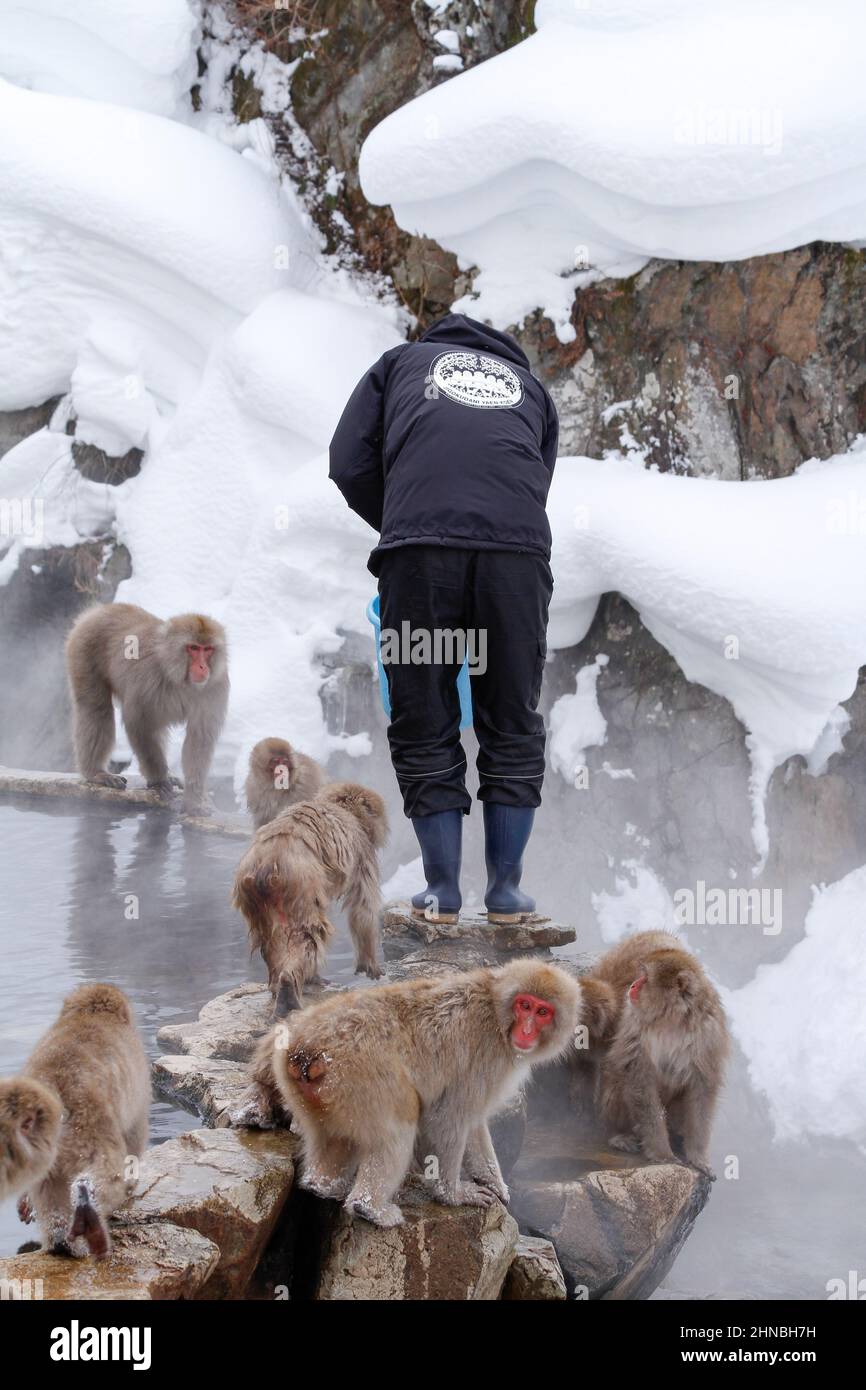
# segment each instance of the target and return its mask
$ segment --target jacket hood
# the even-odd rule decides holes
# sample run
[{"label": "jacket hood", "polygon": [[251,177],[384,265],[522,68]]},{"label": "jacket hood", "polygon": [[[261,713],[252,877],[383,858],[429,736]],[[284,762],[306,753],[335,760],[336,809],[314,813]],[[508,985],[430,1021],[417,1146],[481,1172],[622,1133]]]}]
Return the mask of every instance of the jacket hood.
[{"label": "jacket hood", "polygon": [[511,336],[462,314],[450,313],[431,325],[421,337],[420,342],[440,343],[478,351],[484,351],[509,360],[529,371],[530,365],[527,356]]}]

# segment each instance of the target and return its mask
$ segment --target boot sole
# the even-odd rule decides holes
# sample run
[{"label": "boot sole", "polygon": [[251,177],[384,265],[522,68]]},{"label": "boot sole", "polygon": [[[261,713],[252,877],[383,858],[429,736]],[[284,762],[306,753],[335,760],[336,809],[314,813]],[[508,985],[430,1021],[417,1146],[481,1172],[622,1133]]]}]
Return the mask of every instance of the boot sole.
[{"label": "boot sole", "polygon": [[493,912],[488,910],[487,915],[489,924],[502,925],[518,925],[527,922],[535,915],[535,911],[513,914],[506,914]]},{"label": "boot sole", "polygon": [[429,913],[423,909],[413,908],[412,913],[413,917],[420,921],[425,921],[433,924],[450,925],[454,925],[458,923],[459,919],[459,913],[435,914]]}]

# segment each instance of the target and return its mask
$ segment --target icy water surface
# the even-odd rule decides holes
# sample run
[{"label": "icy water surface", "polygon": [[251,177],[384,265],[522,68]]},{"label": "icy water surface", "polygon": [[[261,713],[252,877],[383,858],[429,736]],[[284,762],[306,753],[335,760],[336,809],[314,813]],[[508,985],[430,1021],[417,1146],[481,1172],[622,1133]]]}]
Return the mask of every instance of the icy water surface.
[{"label": "icy water surface", "polygon": [[[250,959],[244,923],[229,905],[230,884],[245,841],[185,829],[153,810],[131,813],[97,805],[63,804],[34,799],[0,802],[0,1076],[13,1074],[26,1059],[36,1040],[57,1015],[64,994],[80,983],[107,979],[129,993],[148,1053],[157,1056],[156,1031],[166,1023],[193,1020],[202,1004],[242,981],[267,979],[260,956]],[[151,1144],[196,1126],[193,1115],[155,1100],[151,1114]],[[338,932],[328,958],[328,978],[354,981],[352,952],[342,917],[334,917]],[[34,1229],[18,1223],[13,1201],[0,1205],[0,1256],[12,1253],[22,1241],[32,1238]]]}]

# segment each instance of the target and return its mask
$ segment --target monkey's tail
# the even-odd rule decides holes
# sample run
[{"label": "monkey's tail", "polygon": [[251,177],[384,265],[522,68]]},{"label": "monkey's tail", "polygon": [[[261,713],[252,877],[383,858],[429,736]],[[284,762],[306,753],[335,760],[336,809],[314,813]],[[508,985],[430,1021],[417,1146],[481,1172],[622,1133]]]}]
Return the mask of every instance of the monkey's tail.
[{"label": "monkey's tail", "polygon": [[87,1245],[89,1253],[96,1259],[100,1260],[107,1257],[111,1250],[111,1242],[107,1224],[95,1206],[95,1196],[92,1181],[84,1175],[80,1175],[71,1184],[71,1196],[73,1208],[73,1217],[69,1232],[69,1242],[82,1237]]}]

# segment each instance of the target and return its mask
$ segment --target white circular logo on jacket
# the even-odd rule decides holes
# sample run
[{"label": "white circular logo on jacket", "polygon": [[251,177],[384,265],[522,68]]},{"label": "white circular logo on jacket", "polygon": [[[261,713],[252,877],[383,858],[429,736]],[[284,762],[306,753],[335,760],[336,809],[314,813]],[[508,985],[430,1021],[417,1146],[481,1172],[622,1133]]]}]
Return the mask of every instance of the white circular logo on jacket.
[{"label": "white circular logo on jacket", "polygon": [[461,404],[482,409],[511,408],[520,404],[524,395],[522,382],[516,373],[503,361],[481,353],[455,350],[441,353],[432,364],[431,375],[434,385],[449,399]]}]

